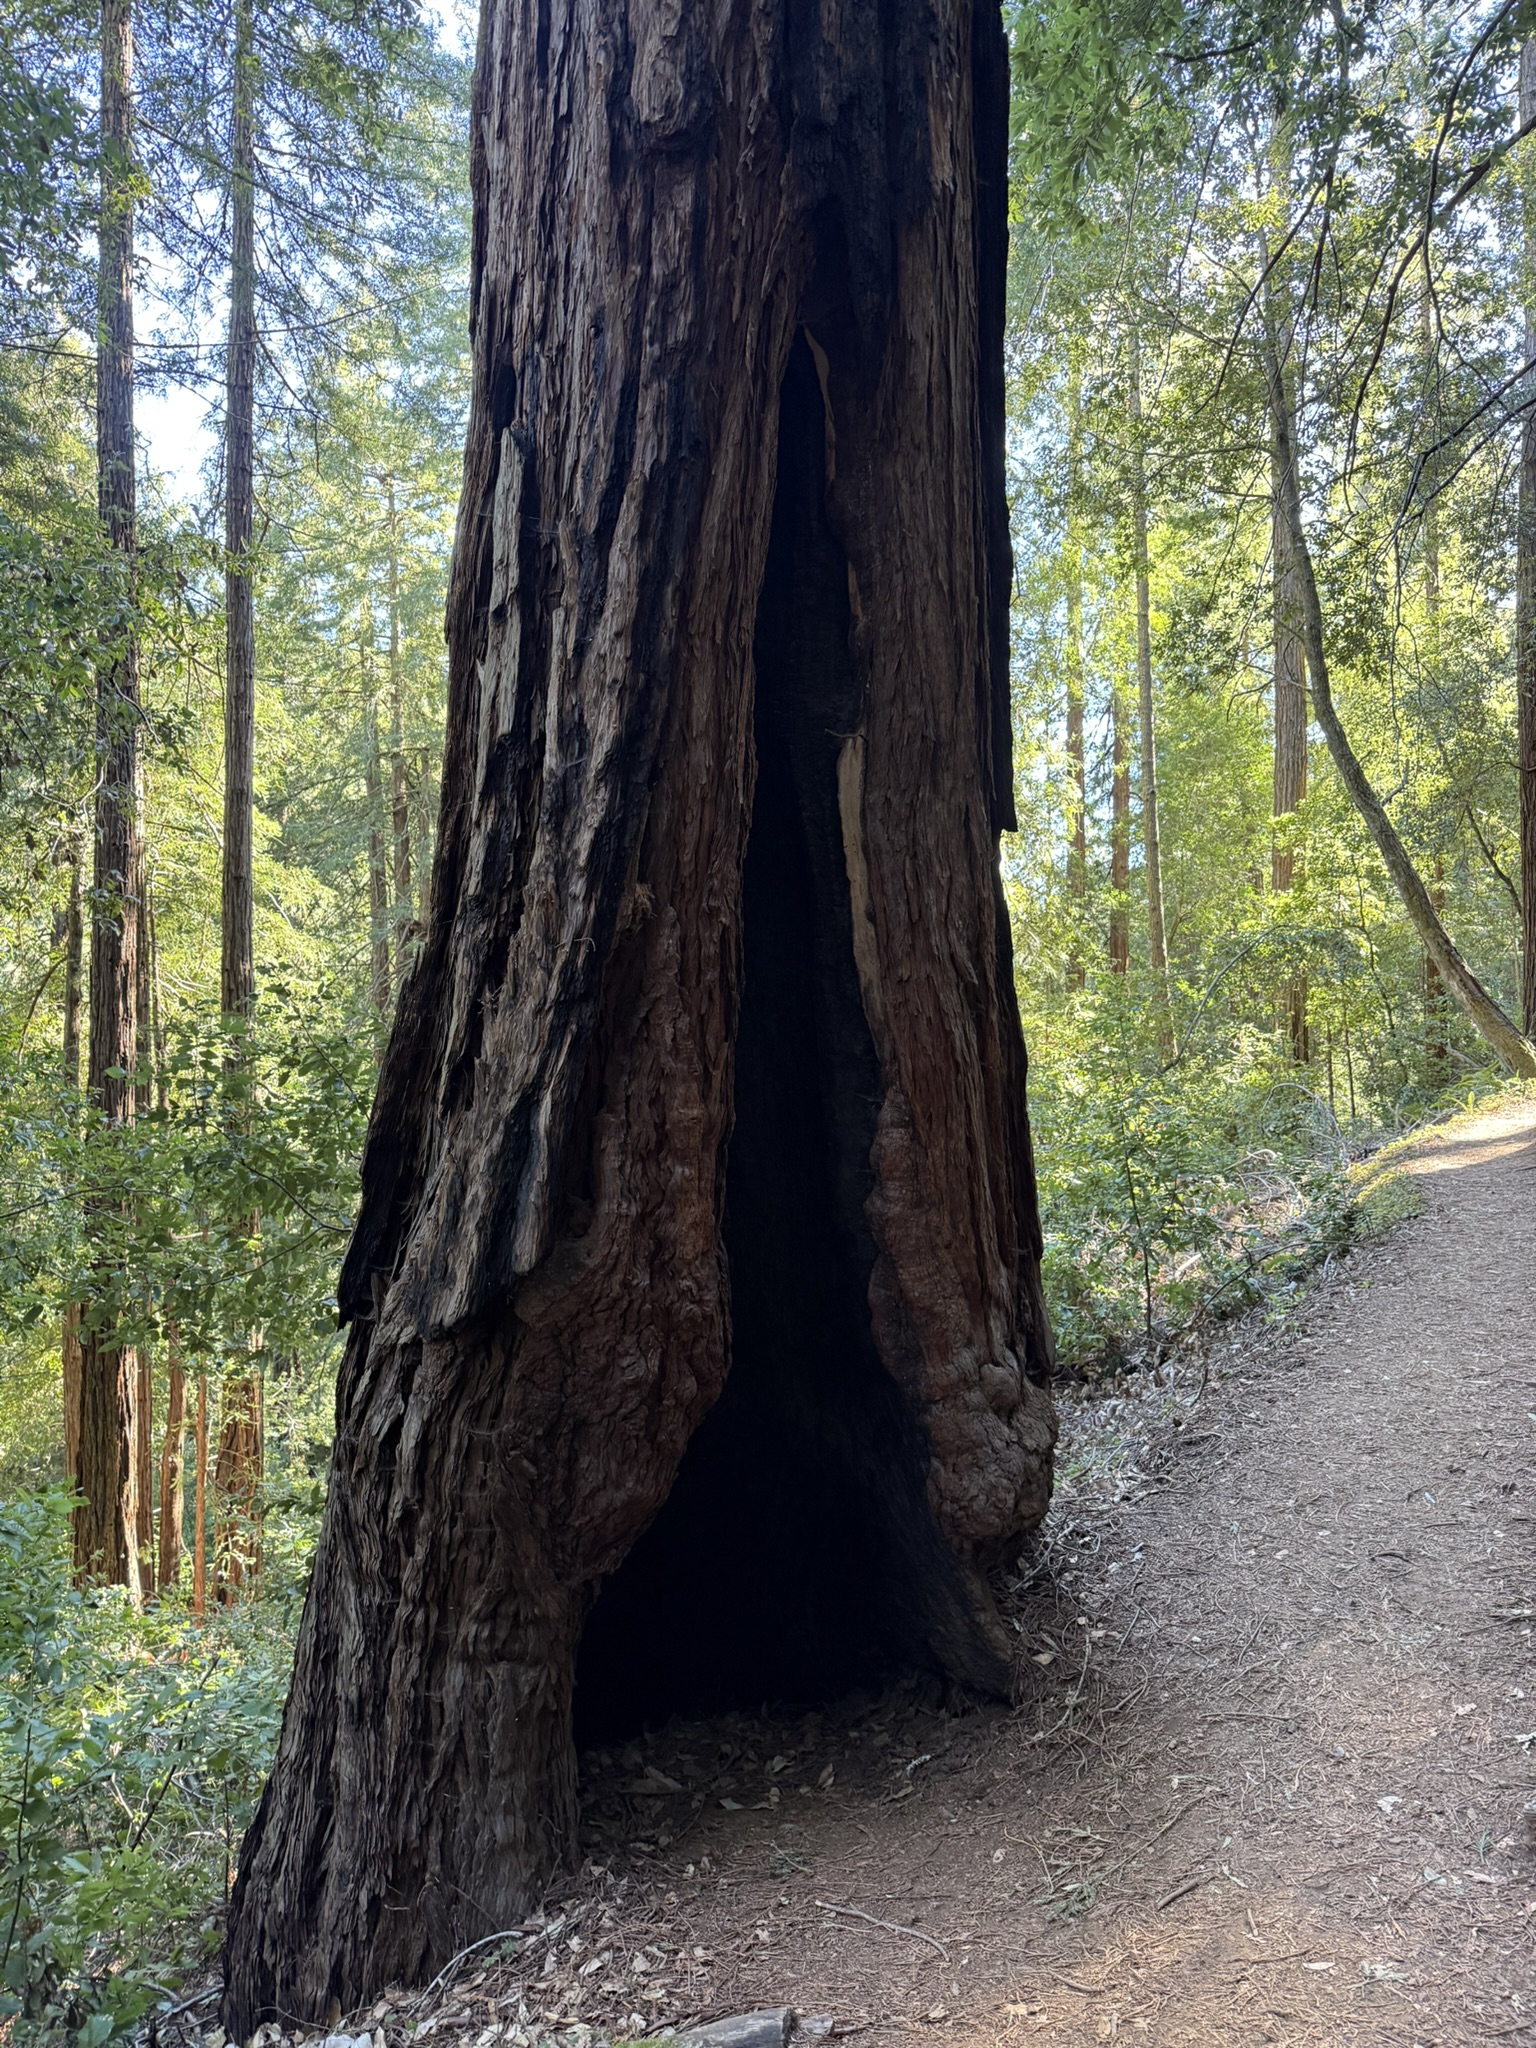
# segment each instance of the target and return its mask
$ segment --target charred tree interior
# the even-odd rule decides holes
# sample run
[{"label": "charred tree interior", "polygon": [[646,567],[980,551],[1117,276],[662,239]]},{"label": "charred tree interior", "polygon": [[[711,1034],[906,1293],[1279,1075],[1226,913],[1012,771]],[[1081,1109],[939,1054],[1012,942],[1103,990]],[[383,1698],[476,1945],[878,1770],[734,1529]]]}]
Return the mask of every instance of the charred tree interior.
[{"label": "charred tree interior", "polygon": [[874,1345],[868,1295],[877,1250],[866,1215],[882,1079],[858,984],[838,792],[838,754],[860,722],[862,689],[852,654],[848,562],[831,525],[826,490],[826,411],[811,343],[803,332],[794,344],[781,393],[773,521],[754,634],[756,775],[743,880],[742,989],[734,1056],[734,1124],[728,1147],[723,1232],[730,1279],[730,1369],[721,1398],[693,1438],[661,1514],[603,1589],[582,1637],[575,1701],[577,1743],[615,1738],[676,1712],[823,1700],[907,1666],[932,1663],[925,1620],[931,1600],[955,1600],[952,1559],[936,1533],[927,1496],[927,1440]]}]

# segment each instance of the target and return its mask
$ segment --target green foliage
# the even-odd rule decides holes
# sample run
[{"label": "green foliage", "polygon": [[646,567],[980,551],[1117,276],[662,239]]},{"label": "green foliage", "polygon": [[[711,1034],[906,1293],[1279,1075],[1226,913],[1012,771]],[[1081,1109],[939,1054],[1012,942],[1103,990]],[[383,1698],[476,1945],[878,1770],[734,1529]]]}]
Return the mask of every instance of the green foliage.
[{"label": "green foliage", "polygon": [[[1046,1214],[1048,1281],[1066,1357],[1081,1362],[1198,1313],[1248,1300],[1356,1222],[1348,1157],[1440,1109],[1489,1075],[1490,1055],[1434,976],[1314,728],[1307,737],[1307,792],[1295,810],[1273,817],[1271,427],[1262,342],[1271,333],[1293,380],[1307,525],[1336,700],[1352,742],[1465,958],[1506,1010],[1518,1004],[1516,726],[1513,687],[1513,307],[1529,299],[1531,141],[1511,154],[1517,49],[1529,12],[1489,6],[1346,17],[1322,7],[1166,9],[1129,0],[1051,0],[1015,15],[1014,325],[1010,340],[1015,556],[1014,702],[1021,833],[1006,855]],[[1137,728],[1131,481],[1148,477],[1150,654],[1168,958],[1164,995],[1147,937],[1146,769]],[[1129,881],[1111,888],[1112,730],[1128,752]],[[1128,972],[1111,973],[1105,943],[1112,913],[1131,927]],[[1081,762],[1068,745],[1072,704],[1081,707]],[[1400,1198],[1366,1198],[1361,1228]]]},{"label": "green foliage", "polygon": [[1178,129],[1174,101],[1163,74],[1184,22],[1183,0],[1057,0],[1057,4],[1037,5],[1025,1],[1008,9],[1015,82],[1015,160],[1022,175],[1068,215],[1075,213],[1086,187],[1137,162],[1150,151],[1169,154]]},{"label": "green foliage", "polygon": [[80,243],[89,218],[93,153],[81,103],[86,80],[95,13],[64,0],[10,0],[0,41],[0,273],[8,287],[0,299],[0,337],[14,342],[19,332],[31,332],[41,312],[61,295],[78,299],[86,268]]},{"label": "green foliage", "polygon": [[1216,1058],[1196,1051],[1164,1068],[1149,1056],[1153,1028],[1115,988],[1103,988],[1065,1019],[1032,1018],[1032,1109],[1042,1201],[1046,1284],[1061,1362],[1070,1369],[1100,1368],[1206,1317],[1235,1313],[1287,1286],[1349,1234],[1348,1149],[1326,1104],[1284,1067],[1260,1033],[1225,1042]]},{"label": "green foliage", "polygon": [[55,1492],[16,1499],[0,1509],[0,2008],[29,2030],[70,2033],[81,2048],[97,2048],[148,2012],[167,1981],[209,1953],[240,1833],[249,1819],[276,1737],[289,1654],[290,1598],[220,1613],[206,1629],[195,1629],[174,1599],[135,1617],[118,1591],[80,1592],[67,1575],[68,1499]]}]

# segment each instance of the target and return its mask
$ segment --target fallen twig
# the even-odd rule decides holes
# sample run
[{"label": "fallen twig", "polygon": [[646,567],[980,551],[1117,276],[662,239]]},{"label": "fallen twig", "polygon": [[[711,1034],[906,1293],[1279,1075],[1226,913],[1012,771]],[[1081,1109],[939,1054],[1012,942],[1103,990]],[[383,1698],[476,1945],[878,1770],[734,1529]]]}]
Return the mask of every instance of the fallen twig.
[{"label": "fallen twig", "polygon": [[1191,1879],[1168,1893],[1156,1901],[1156,1909],[1161,1911],[1193,1892],[1206,1882],[1206,1878],[1202,1875]]},{"label": "fallen twig", "polygon": [[1206,1796],[1202,1793],[1166,1819],[1159,1828],[1140,1845],[1125,1861],[1123,1868],[1134,1862],[1173,1828],[1190,1815],[1203,1801]]},{"label": "fallen twig", "polygon": [[158,2011],[156,2017],[162,2021],[174,2018],[220,1995],[223,1986],[217,1984],[206,1988],[179,2002]]},{"label": "fallen twig", "polygon": [[948,1962],[948,1948],[938,1939],[919,1929],[886,1920],[857,1908],[841,1906],[818,1900],[814,1902],[819,1909],[837,1915],[854,1918],[891,1932],[914,1938],[934,1948]]},{"label": "fallen twig", "polygon": [[478,1950],[506,1940],[524,1941],[531,1933],[541,1931],[524,1925],[502,1930],[479,1939],[458,1952],[444,1967],[414,2002],[413,2010],[418,2010],[450,1979],[461,1963]]}]

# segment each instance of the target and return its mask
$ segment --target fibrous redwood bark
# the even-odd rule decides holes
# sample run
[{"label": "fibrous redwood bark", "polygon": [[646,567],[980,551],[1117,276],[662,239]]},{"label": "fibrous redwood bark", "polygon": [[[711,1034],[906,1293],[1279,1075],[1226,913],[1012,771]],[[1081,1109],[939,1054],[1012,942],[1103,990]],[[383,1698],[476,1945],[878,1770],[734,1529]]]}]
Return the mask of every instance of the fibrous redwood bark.
[{"label": "fibrous redwood bark", "polygon": [[[350,1323],[330,1492],[276,1765],[242,1855],[227,1948],[226,2025],[242,2038],[261,2014],[322,2015],[521,1918],[575,1836],[574,1712],[596,1727],[728,1694],[793,1696],[913,1663],[1001,1689],[1008,1662],[983,1573],[1046,1508],[1052,1426],[1024,1069],[996,847],[1010,804],[1002,346],[1008,57],[997,8],[961,0],[730,0],[715,9],[492,0],[483,23],[474,115],[474,395],[449,613],[451,685],[439,842],[422,951],[401,989],[364,1160],[363,1206],[340,1289]],[[637,1670],[624,1645],[663,1646]]]}]

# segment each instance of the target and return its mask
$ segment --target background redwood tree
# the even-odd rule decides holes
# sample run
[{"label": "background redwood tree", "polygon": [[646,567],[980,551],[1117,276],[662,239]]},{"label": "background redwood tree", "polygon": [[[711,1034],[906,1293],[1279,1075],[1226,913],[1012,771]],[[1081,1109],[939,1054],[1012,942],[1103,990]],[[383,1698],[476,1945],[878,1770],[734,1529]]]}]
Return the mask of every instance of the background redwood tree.
[{"label": "background redwood tree", "polygon": [[277,1763],[243,1851],[227,1946],[227,2025],[242,2038],[261,2015],[322,2015],[517,1919],[574,1840],[574,1721],[599,1731],[683,1706],[813,1694],[917,1662],[981,1687],[1004,1687],[1008,1656],[983,1573],[1046,1508],[1053,1429],[1024,1070],[996,848],[1011,815],[1003,363],[1008,62],[997,8],[964,0],[737,0],[713,12],[491,0],[483,22],[474,123],[474,394],[449,615],[452,672],[439,844],[422,952],[402,989],[365,1154],[363,1205],[341,1286],[350,1327],[329,1496]]},{"label": "background redwood tree", "polygon": [[[100,520],[119,574],[122,626],[97,666],[93,876],[90,914],[88,1084],[92,1102],[109,1122],[132,1122],[137,1045],[136,989],[141,873],[138,649],[133,622],[136,538],[133,352],[133,45],[131,0],[103,0],[101,16],[101,168],[97,313],[97,477]],[[66,1416],[65,1437],[79,1496],[74,1515],[74,1558],[78,1576],[126,1584],[136,1601],[142,1592],[137,1541],[140,1490],[147,1481],[137,1454],[140,1392],[137,1355],[107,1318],[82,1314],[65,1338],[79,1337],[78,1394],[66,1373],[67,1398],[78,1398],[78,1418]]]}]

